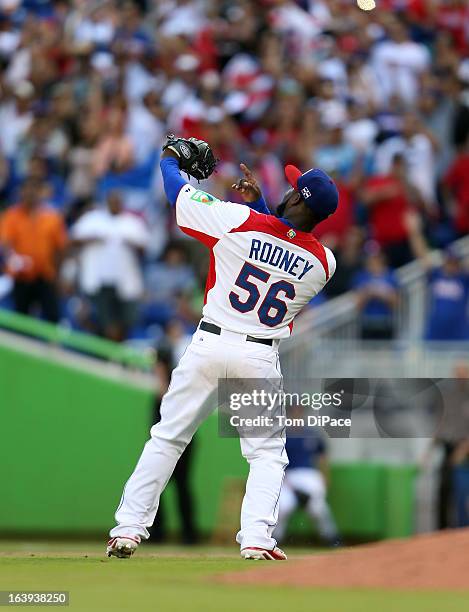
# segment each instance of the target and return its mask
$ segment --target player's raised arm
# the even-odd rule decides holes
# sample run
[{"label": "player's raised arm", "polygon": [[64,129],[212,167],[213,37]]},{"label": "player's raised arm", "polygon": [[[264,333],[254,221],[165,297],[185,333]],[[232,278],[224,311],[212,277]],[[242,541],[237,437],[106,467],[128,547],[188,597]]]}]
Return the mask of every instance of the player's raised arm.
[{"label": "player's raised arm", "polygon": [[180,190],[188,183],[181,175],[179,167],[179,162],[174,153],[167,151],[165,151],[162,156],[160,163],[160,167],[162,172],[164,188],[167,198],[171,205],[175,206]]},{"label": "player's raised arm", "polygon": [[161,166],[166,194],[169,200],[176,207],[176,220],[181,230],[209,246],[213,244],[213,240],[217,240],[232,229],[239,226],[248,218],[250,213],[249,209],[241,205],[219,200],[214,196],[200,189],[195,188],[184,180],[180,172],[182,170],[199,180],[206,178],[212,173],[216,162],[210,147],[206,142],[194,139],[178,139],[171,137],[165,145],[161,162]]}]

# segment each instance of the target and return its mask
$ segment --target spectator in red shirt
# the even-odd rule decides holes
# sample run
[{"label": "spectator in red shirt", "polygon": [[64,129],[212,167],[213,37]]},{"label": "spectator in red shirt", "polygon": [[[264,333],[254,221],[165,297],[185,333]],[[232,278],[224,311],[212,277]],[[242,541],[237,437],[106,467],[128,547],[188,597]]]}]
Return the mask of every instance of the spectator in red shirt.
[{"label": "spectator in red shirt", "polygon": [[369,220],[372,237],[382,248],[391,267],[396,268],[406,264],[413,259],[413,257],[408,238],[408,230],[406,224],[406,216],[412,205],[412,200],[417,197],[414,190],[409,185],[406,178],[406,167],[404,157],[398,154],[394,157],[389,174],[373,176],[365,184],[362,197],[363,202],[369,211]]},{"label": "spectator in red shirt", "polygon": [[466,150],[459,153],[453,161],[448,170],[444,179],[445,194],[447,198],[452,204],[454,219],[454,225],[458,234],[465,235],[469,233],[469,151]]},{"label": "spectator in red shirt", "polygon": [[467,33],[467,29],[469,20],[469,7],[466,0],[447,0],[439,5],[437,9],[436,22],[439,29],[447,30],[452,36],[456,47],[459,53],[464,54],[468,52],[469,48],[469,42]]}]

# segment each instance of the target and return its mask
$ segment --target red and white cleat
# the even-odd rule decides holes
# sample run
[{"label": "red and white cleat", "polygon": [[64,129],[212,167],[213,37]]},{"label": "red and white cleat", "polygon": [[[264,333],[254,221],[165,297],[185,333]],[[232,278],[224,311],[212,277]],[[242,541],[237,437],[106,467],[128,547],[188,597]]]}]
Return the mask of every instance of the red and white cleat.
[{"label": "red and white cleat", "polygon": [[276,547],[271,550],[264,549],[257,547],[248,547],[242,549],[240,553],[242,558],[249,560],[287,560],[287,556],[280,548]]},{"label": "red and white cleat", "polygon": [[114,537],[109,540],[106,552],[108,557],[114,556],[120,558],[130,558],[134,553],[141,541],[138,536],[121,536],[119,537]]}]

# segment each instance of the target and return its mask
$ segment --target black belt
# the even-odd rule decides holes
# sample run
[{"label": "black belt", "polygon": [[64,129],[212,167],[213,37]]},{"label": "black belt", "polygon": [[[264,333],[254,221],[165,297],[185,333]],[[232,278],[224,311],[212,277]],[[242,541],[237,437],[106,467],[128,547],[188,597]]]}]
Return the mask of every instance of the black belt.
[{"label": "black belt", "polygon": [[[214,334],[219,335],[221,334],[221,328],[214,324],[202,320],[198,328],[204,331]],[[251,342],[258,343],[270,346],[274,345],[272,339],[266,339],[258,338],[248,335],[247,334],[246,341]]]}]

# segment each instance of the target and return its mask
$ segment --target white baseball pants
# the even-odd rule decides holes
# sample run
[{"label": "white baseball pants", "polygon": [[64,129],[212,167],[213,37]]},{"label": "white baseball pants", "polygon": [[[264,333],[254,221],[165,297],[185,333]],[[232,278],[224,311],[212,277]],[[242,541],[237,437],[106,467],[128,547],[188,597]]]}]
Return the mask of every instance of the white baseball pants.
[{"label": "white baseball pants", "polygon": [[[117,524],[110,532],[111,537],[122,535],[137,535],[146,540],[149,536],[147,528],[153,524],[158,507],[160,496],[169,480],[179,458],[201,423],[216,408],[218,379],[237,378],[279,379],[281,375],[277,347],[247,341],[245,335],[222,330],[220,336],[198,329],[178,366],[174,371],[169,388],[162,401],[161,408],[161,421],[151,428],[151,436],[145,446],[135,469],[125,486],[121,501],[115,515]],[[279,499],[285,468],[288,463],[285,447],[285,439],[281,437],[265,438],[244,438],[240,439],[242,455],[248,460],[250,468],[241,513],[241,528],[236,538],[241,548],[253,546],[271,549],[277,544],[272,534],[277,522],[279,505]]]}]

